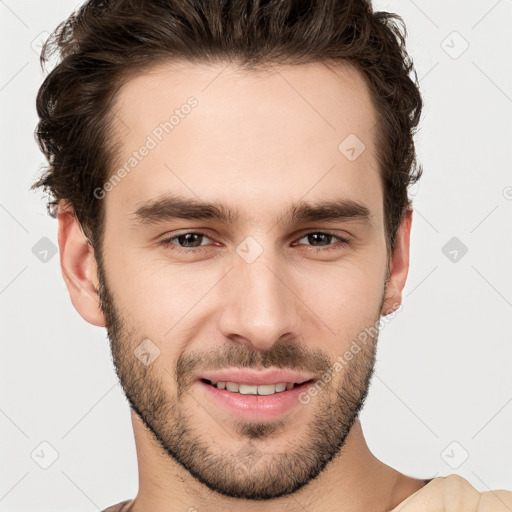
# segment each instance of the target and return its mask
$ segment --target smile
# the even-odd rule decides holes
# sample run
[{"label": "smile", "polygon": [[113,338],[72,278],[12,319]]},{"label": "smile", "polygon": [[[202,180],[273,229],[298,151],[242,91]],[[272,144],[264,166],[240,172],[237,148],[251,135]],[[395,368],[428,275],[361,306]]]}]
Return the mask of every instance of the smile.
[{"label": "smile", "polygon": [[296,386],[301,385],[297,383],[286,383],[286,382],[274,384],[263,384],[259,385],[238,383],[236,382],[227,382],[223,381],[213,382],[204,378],[204,382],[218,389],[226,390],[235,393],[246,395],[260,395],[267,396],[293,389]]}]

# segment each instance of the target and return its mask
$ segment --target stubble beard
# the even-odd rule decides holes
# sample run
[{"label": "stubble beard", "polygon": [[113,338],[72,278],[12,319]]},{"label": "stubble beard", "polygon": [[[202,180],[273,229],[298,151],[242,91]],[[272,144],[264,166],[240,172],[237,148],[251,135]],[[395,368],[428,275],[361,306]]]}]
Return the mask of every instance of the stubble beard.
[{"label": "stubble beard", "polygon": [[[342,378],[326,383],[310,403],[293,408],[290,418],[271,422],[242,422],[220,425],[208,414],[206,420],[212,422],[207,431],[194,421],[191,411],[197,410],[198,401],[190,392],[192,369],[199,365],[199,358],[189,354],[180,355],[173,373],[177,378],[177,388],[174,394],[164,382],[162,372],[167,371],[156,363],[146,367],[135,357],[134,350],[146,337],[138,335],[115,306],[113,296],[107,284],[102,262],[98,260],[99,291],[102,310],[105,316],[115,370],[131,407],[166,454],[188,471],[195,479],[213,491],[225,496],[250,500],[268,500],[296,492],[317,477],[331,461],[340,454],[349,433],[365,402],[374,368],[378,332],[361,349],[350,362],[345,362]],[[264,352],[255,352],[241,345],[231,345],[216,361],[230,361],[235,367],[277,366],[290,369],[312,370],[311,357],[315,362],[315,374],[321,376],[318,371],[321,365],[326,370],[333,367],[333,361],[319,351],[312,353],[294,345],[276,345]],[[208,437],[215,428],[230,432],[233,448],[218,445]],[[309,419],[301,435],[290,436],[287,432],[294,422],[303,424],[305,416]],[[280,439],[281,451],[268,451],[273,439]],[[282,439],[290,438],[283,445]]]}]

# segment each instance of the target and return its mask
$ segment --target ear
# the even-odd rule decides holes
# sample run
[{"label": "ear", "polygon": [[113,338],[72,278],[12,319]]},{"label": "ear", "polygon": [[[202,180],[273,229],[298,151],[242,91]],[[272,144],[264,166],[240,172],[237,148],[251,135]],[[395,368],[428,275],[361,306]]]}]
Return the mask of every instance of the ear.
[{"label": "ear", "polygon": [[405,285],[409,268],[409,260],[410,238],[413,208],[409,208],[402,221],[397,233],[395,241],[395,246],[389,262],[388,275],[386,283],[386,292],[381,311],[381,315],[385,316],[397,310],[400,306],[402,302],[402,291]]},{"label": "ear", "polygon": [[60,262],[62,274],[70,295],[72,303],[79,314],[88,322],[94,325],[104,327],[106,323],[100,307],[99,297],[97,292],[98,286],[97,266],[94,256],[94,251],[83,231],[72,208],[59,206],[57,211],[59,224],[58,231],[58,240],[60,251]]}]

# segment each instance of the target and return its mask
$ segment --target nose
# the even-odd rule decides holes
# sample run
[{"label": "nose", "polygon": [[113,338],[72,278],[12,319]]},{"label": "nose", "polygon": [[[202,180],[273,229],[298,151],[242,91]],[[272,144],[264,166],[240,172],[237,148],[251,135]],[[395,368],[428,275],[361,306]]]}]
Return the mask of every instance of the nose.
[{"label": "nose", "polygon": [[219,321],[219,327],[224,336],[234,341],[243,343],[254,350],[267,350],[282,338],[293,338],[298,337],[298,328],[301,315],[299,309],[301,304],[294,292],[293,274],[282,265],[278,264],[275,258],[270,255],[266,256],[261,255],[257,260],[249,263],[241,259],[237,261],[225,280],[223,293],[225,298]]}]

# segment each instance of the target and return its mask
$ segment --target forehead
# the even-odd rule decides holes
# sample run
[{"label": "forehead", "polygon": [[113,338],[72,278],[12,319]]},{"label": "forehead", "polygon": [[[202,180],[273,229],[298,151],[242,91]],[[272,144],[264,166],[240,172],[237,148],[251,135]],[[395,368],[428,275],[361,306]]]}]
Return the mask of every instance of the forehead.
[{"label": "forehead", "polygon": [[136,206],[169,192],[197,199],[226,203],[243,212],[247,220],[256,221],[262,205],[278,214],[280,205],[288,207],[298,199],[324,200],[346,197],[369,203],[376,209],[383,202],[375,148],[376,114],[365,80],[358,71],[347,65],[331,69],[319,63],[273,67],[249,72],[230,64],[201,65],[188,63],[165,63],[153,68],[131,79],[121,88],[114,106],[114,132],[121,146],[113,174],[123,168],[122,177],[107,195],[107,209],[134,210]]}]

